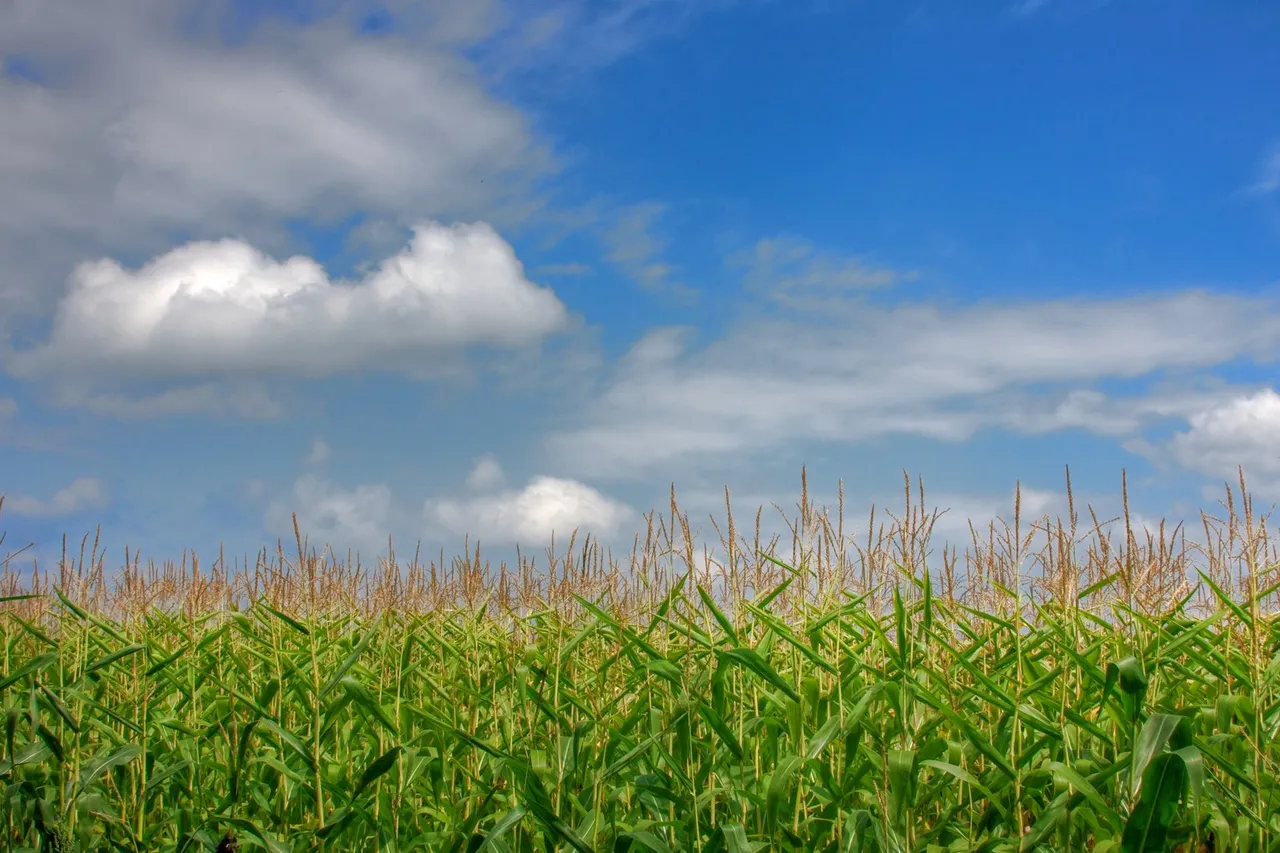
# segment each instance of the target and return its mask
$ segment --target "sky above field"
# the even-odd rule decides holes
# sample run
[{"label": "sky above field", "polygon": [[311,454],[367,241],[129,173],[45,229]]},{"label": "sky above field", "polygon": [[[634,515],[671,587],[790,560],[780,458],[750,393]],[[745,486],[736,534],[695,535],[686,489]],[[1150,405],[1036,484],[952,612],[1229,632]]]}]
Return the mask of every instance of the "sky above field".
[{"label": "sky above field", "polygon": [[862,0],[450,0],[328,1],[3,0],[0,12],[0,531],[44,565],[99,524],[111,567],[130,545],[149,558],[248,553],[292,536],[292,512],[314,544],[378,553],[460,554],[467,534],[495,558],[565,542],[575,526],[626,553],[648,510],[666,508],[670,489],[712,543],[727,485],[742,528],[762,503],[794,512],[804,465],[814,499],[833,506],[842,481],[848,529],[864,528],[871,504],[902,515],[904,469],[924,482],[927,509],[946,510],[935,540],[967,541],[967,520],[1012,519],[1014,483],[1022,483],[1024,516],[1066,515],[1065,465],[1083,523],[1119,514],[1122,469],[1138,517],[1198,523],[1243,471],[1262,508],[1280,498],[1280,398],[1275,389],[1280,324],[1280,3],[1173,0]]}]

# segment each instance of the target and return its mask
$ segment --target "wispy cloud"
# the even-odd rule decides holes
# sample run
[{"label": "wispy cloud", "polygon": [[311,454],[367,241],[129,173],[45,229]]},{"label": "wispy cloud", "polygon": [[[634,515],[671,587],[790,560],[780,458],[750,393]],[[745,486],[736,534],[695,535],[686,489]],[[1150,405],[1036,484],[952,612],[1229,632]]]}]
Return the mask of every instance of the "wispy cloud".
[{"label": "wispy cloud", "polygon": [[1274,357],[1280,338],[1280,307],[1273,300],[1196,292],[1116,299],[1081,299],[943,310],[928,303],[882,308],[855,301],[821,320],[747,317],[699,352],[687,352],[689,330],[661,329],[646,335],[621,362],[574,423],[547,440],[553,458],[571,471],[632,478],[658,464],[705,465],[786,447],[800,441],[851,442],[883,434],[907,434],[958,442],[989,425],[1036,433],[1081,427],[1117,436],[1159,417],[1184,417],[1224,395],[1222,390],[1121,404],[1090,389],[1089,384],[1105,378],[1138,378],[1163,369],[1203,368],[1243,357]]},{"label": "wispy cloud", "polygon": [[1248,195],[1268,195],[1280,190],[1280,143],[1276,143],[1272,147],[1263,161],[1258,173],[1257,180],[1252,184],[1245,188],[1244,193]]},{"label": "wispy cloud", "polygon": [[686,303],[696,299],[697,292],[677,279],[672,266],[663,259],[667,241],[657,234],[656,222],[665,211],[665,206],[654,201],[619,208],[611,224],[603,231],[602,237],[607,248],[606,259],[621,269],[641,287],[654,292],[666,293]]},{"label": "wispy cloud", "polygon": [[365,554],[386,552],[393,525],[393,501],[391,489],[384,483],[366,483],[347,489],[333,483],[318,473],[306,473],[296,480],[288,497],[277,498],[268,505],[263,519],[268,530],[283,533],[292,529],[292,515],[296,513],[300,529],[304,530],[315,547],[352,548]]},{"label": "wispy cloud", "polygon": [[544,276],[576,276],[588,274],[592,271],[592,267],[586,264],[574,262],[542,265],[533,270],[533,275]]},{"label": "wispy cloud", "polygon": [[318,466],[326,464],[329,460],[331,456],[331,450],[327,442],[317,438],[313,442],[305,462],[310,466]]},{"label": "wispy cloud", "polygon": [[135,420],[193,414],[261,421],[274,421],[284,416],[284,406],[270,394],[263,383],[248,381],[230,381],[206,383],[169,389],[152,393],[103,391],[96,382],[65,376],[59,378],[52,399],[53,404],[63,408],[81,409],[88,413],[126,420]]},{"label": "wispy cloud", "polygon": [[1017,16],[1029,16],[1041,10],[1050,4],[1053,0],[1021,0],[1010,7],[1010,12]]},{"label": "wispy cloud", "polygon": [[3,510],[18,515],[37,517],[59,517],[68,516],[85,510],[105,508],[108,503],[105,484],[100,479],[81,476],[46,500],[22,495],[7,497],[4,502]]},{"label": "wispy cloud", "polygon": [[862,259],[819,250],[807,241],[792,237],[782,236],[760,240],[750,249],[734,253],[727,260],[728,266],[741,270],[748,290],[776,302],[797,308],[822,308],[847,302],[850,293],[888,287],[897,283],[914,279],[916,272],[871,265]]},{"label": "wispy cloud", "polygon": [[508,24],[481,50],[485,66],[498,76],[531,69],[563,79],[566,74],[578,74],[612,64],[629,55],[645,44],[683,32],[696,20],[716,11],[731,8],[743,0],[530,0],[507,6]]},{"label": "wispy cloud", "polygon": [[1095,11],[1108,4],[1113,0],[1018,0],[1008,8],[1009,14],[1018,17],[1029,17],[1053,8],[1061,16]]}]

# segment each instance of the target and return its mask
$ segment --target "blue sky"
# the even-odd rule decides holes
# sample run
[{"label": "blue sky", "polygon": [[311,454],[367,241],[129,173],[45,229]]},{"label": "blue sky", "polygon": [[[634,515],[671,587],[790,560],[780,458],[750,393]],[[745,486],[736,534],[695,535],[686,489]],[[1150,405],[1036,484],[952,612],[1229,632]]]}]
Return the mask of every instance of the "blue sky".
[{"label": "blue sky", "polygon": [[665,507],[670,484],[706,536],[728,485],[738,513],[797,501],[801,465],[819,502],[832,502],[840,480],[854,529],[872,504],[901,511],[902,469],[923,478],[929,503],[950,511],[937,535],[964,543],[967,519],[1009,518],[1017,480],[1035,513],[1066,514],[1063,465],[1070,465],[1077,502],[1117,515],[1122,468],[1140,518],[1197,521],[1240,467],[1264,504],[1280,498],[1277,271],[1280,266],[1280,8],[1269,2],[1042,0],[970,3],[723,0],[185,3],[124,0],[101,12],[64,0],[0,8],[0,127],[0,484],[7,549],[31,543],[42,562],[101,523],[110,565],[130,546],[159,561],[190,549],[244,553],[290,536],[293,511],[317,544],[356,549],[459,553],[468,532],[497,559],[580,527],[625,551],[648,509]]}]

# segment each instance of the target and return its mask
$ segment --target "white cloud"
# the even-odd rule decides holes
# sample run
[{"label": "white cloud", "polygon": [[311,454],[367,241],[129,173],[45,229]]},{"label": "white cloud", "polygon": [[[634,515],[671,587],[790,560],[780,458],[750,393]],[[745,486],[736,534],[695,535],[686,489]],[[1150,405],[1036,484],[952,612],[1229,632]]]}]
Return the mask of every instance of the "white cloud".
[{"label": "white cloud", "polygon": [[1245,191],[1249,194],[1254,195],[1267,195],[1280,190],[1280,144],[1275,144],[1272,148],[1262,165],[1256,182]]},{"label": "white cloud", "polygon": [[1239,387],[1216,387],[1196,388],[1190,380],[1185,379],[1134,397],[1111,397],[1092,389],[1077,388],[1060,395],[1032,398],[1015,391],[1006,395],[993,395],[984,407],[982,422],[990,425],[1003,427],[1026,434],[1037,434],[1068,429],[1084,429],[1099,434],[1119,437],[1132,435],[1157,418],[1184,420],[1201,411],[1233,400],[1243,392]]},{"label": "white cloud", "polygon": [[404,9],[396,25],[417,28],[413,35],[360,36],[339,17],[308,26],[262,25],[230,44],[214,34],[231,13],[231,4],[133,0],[87,5],[70,0],[0,3],[0,55],[21,60],[30,73],[0,76],[0,255],[8,273],[0,297],[29,309],[47,302],[47,284],[65,274],[68,259],[126,252],[158,252],[176,228],[202,237],[233,233],[279,250],[292,239],[278,225],[282,219],[344,216],[354,210],[404,223],[426,218],[518,216],[533,181],[555,167],[551,155],[536,142],[521,111],[495,98],[457,48],[491,33],[496,19],[478,4],[423,3],[420,10]]},{"label": "white cloud", "polygon": [[222,52],[187,51],[178,70],[172,57],[156,57],[150,65],[140,62],[135,74],[156,76],[107,129],[111,155],[124,166],[115,201],[127,212],[191,222],[203,213],[202,204],[220,213],[250,203],[276,213],[303,213],[309,204],[330,205],[340,195],[349,207],[394,210],[410,204],[411,193],[429,190],[448,209],[480,200],[479,180],[500,168],[517,167],[527,141],[520,115],[489,100],[461,63],[443,56],[408,52],[393,41],[355,42],[342,33],[315,32],[309,40],[286,39],[283,64],[275,53],[246,53],[230,61]]},{"label": "white cloud", "polygon": [[504,475],[500,465],[494,456],[486,454],[478,459],[466,482],[469,488],[476,491],[488,491],[501,487],[504,481]]},{"label": "white cloud", "polygon": [[1280,497],[1280,395],[1270,388],[1248,396],[1244,396],[1194,414],[1188,418],[1190,429],[1177,433],[1170,442],[1170,449],[1177,460],[1186,467],[1211,476],[1223,477],[1229,482],[1236,482],[1238,468],[1243,467],[1251,492],[1256,488],[1261,493]]},{"label": "white cloud", "polygon": [[[748,319],[698,353],[685,353],[679,335],[668,329],[651,332],[619,364],[603,389],[583,398],[587,413],[575,412],[573,425],[550,437],[548,446],[557,464],[598,477],[651,473],[655,464],[695,465],[740,454],[783,448],[801,439],[850,442],[885,433],[906,433],[959,442],[986,425],[1035,432],[1074,426],[1114,433],[1156,417],[1186,414],[1194,401],[1191,394],[1109,406],[1082,386],[1106,378],[1139,378],[1160,370],[1206,368],[1242,357],[1273,358],[1280,340],[1280,317],[1273,300],[1193,291],[1170,295],[941,309],[924,303],[886,309],[848,302],[846,310],[798,320],[782,317]],[[1075,385],[1076,394],[1046,412],[1033,387],[1046,384]]]},{"label": "white cloud", "polygon": [[425,370],[454,352],[477,344],[506,349],[529,346],[569,325],[567,310],[551,290],[529,283],[511,247],[487,224],[444,226],[431,223],[418,226],[408,247],[383,262],[358,282],[332,281],[311,258],[295,256],[281,263],[240,241],[196,242],[173,250],[132,271],[109,259],[83,264],[73,274],[71,292],[59,303],[48,342],[9,356],[8,371],[23,378],[55,377],[69,383],[84,379],[167,378],[211,375],[242,379],[264,374],[318,376],[364,370]]},{"label": "white cloud", "polygon": [[271,502],[265,513],[265,522],[271,534],[289,540],[293,535],[291,514],[296,512],[300,531],[318,551],[327,545],[340,552],[348,548],[360,550],[364,554],[385,554],[391,530],[392,496],[388,486],[380,483],[359,485],[352,489],[343,489],[315,474],[307,474],[295,480],[290,498]]},{"label": "white cloud", "polygon": [[546,545],[554,532],[557,542],[566,542],[574,530],[601,538],[608,538],[618,533],[626,523],[633,521],[636,515],[632,509],[577,481],[542,476],[534,478],[522,491],[509,490],[497,494],[462,500],[428,500],[424,506],[424,516],[430,525],[457,536],[472,536],[490,544]]},{"label": "white cloud", "polygon": [[36,517],[58,517],[70,515],[89,509],[100,509],[106,507],[108,503],[105,484],[101,479],[86,477],[76,478],[69,486],[57,491],[48,501],[28,496],[9,497],[4,501],[3,510],[15,514]]},{"label": "white cloud", "polygon": [[331,451],[329,445],[324,441],[317,438],[313,442],[307,457],[306,464],[316,466],[325,464],[329,459],[331,455]]}]

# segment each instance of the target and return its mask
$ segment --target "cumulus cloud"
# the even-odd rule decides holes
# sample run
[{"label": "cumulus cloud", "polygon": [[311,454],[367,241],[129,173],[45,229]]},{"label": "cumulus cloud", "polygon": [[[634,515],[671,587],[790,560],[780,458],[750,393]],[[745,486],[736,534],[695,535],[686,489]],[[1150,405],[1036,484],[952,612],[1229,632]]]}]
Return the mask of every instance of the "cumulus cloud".
[{"label": "cumulus cloud", "polygon": [[292,514],[296,512],[300,531],[318,549],[327,545],[339,551],[351,548],[367,553],[385,553],[391,531],[392,495],[389,486],[379,483],[357,485],[354,489],[344,489],[315,474],[306,474],[296,480],[289,498],[272,501],[265,512],[265,522],[272,535],[288,539],[292,537]]},{"label": "cumulus cloud", "polygon": [[1280,395],[1271,388],[1240,397],[1191,415],[1188,419],[1190,428],[1173,435],[1170,447],[1175,458],[1187,468],[1234,482],[1239,468],[1243,468],[1251,490],[1256,488],[1261,493],[1280,496]]},{"label": "cumulus cloud", "polygon": [[[597,476],[635,477],[660,464],[699,464],[782,447],[803,439],[848,442],[889,433],[904,433],[960,442],[982,427],[999,426],[1035,433],[1075,426],[1114,433],[1161,416],[1175,416],[1194,408],[1194,396],[1171,394],[1139,404],[1108,406],[1086,386],[1103,379],[1141,378],[1162,370],[1202,369],[1243,357],[1273,359],[1280,339],[1280,316],[1273,299],[1191,291],[1177,294],[1106,300],[1075,300],[947,309],[921,303],[884,309],[857,303],[819,318],[747,317],[699,352],[687,352],[688,331],[665,329],[647,334],[609,376],[605,387],[584,400],[586,413],[547,440],[554,460],[569,470]],[[1060,386],[1068,395],[1055,406],[1044,407],[1044,386]]]},{"label": "cumulus cloud", "polygon": [[568,326],[568,312],[552,291],[529,283],[512,248],[487,224],[445,226],[430,223],[418,226],[409,245],[355,282],[331,280],[316,261],[299,255],[280,262],[239,240],[191,243],[168,252],[133,271],[110,259],[83,264],[73,273],[70,293],[59,303],[48,342],[9,355],[7,370],[23,378],[159,378],[220,376],[240,379],[268,374],[318,377],[359,370],[411,370],[426,368],[452,351],[478,345],[504,349],[528,346]]},{"label": "cumulus cloud", "polygon": [[60,517],[74,514],[88,509],[100,509],[106,507],[108,502],[105,483],[100,479],[88,477],[76,478],[70,485],[58,491],[50,498],[45,500],[29,496],[12,496],[5,499],[3,507],[4,511],[20,515],[35,517]]},{"label": "cumulus cloud", "polygon": [[476,537],[491,544],[546,545],[554,533],[558,541],[566,541],[575,529],[600,538],[608,538],[618,533],[626,522],[635,519],[635,512],[629,507],[580,482],[544,476],[532,479],[523,490],[512,490],[463,500],[451,499],[428,500],[424,506],[424,515],[429,525],[454,535]]},{"label": "cumulus cloud", "polygon": [[422,218],[523,217],[532,183],[554,169],[553,157],[533,136],[521,111],[491,95],[476,70],[456,49],[492,33],[496,17],[461,11],[493,4],[424,3],[400,10],[395,33],[361,36],[344,16],[324,15],[311,25],[260,24],[230,41],[217,34],[226,28],[232,4],[130,0],[90,6],[70,0],[0,3],[0,55],[12,60],[0,83],[0,259],[7,271],[0,299],[29,309],[47,301],[49,284],[65,275],[68,261],[100,254],[159,251],[178,229],[198,238],[233,233],[278,250],[291,241],[281,220],[342,217],[355,210],[406,224]]}]

